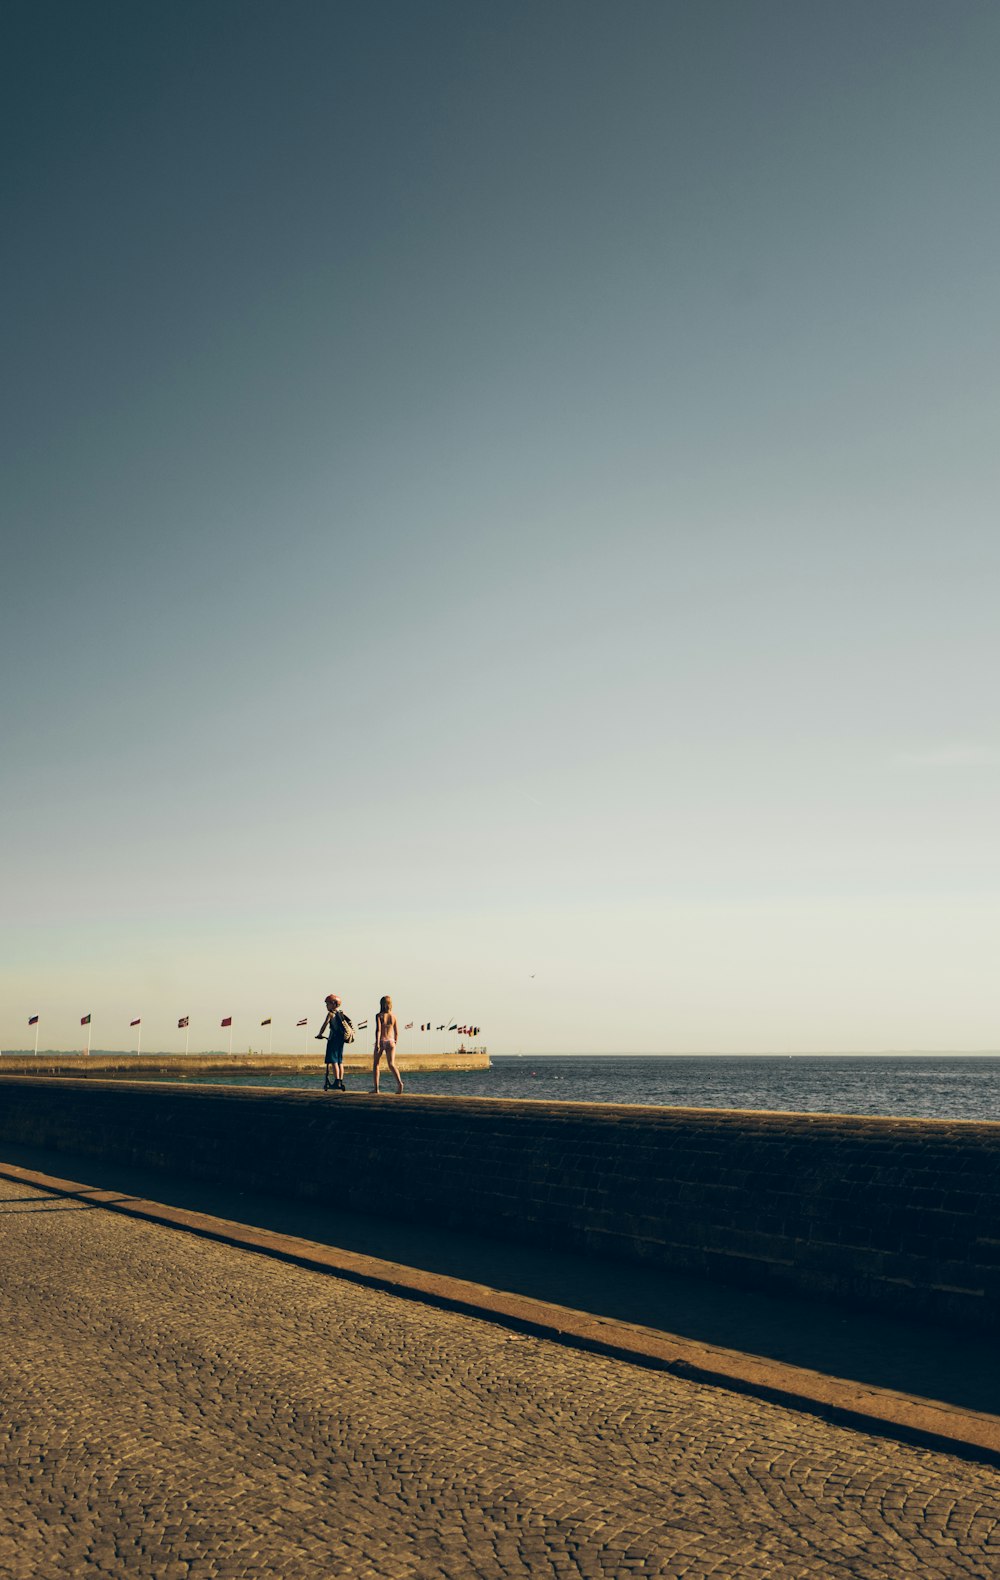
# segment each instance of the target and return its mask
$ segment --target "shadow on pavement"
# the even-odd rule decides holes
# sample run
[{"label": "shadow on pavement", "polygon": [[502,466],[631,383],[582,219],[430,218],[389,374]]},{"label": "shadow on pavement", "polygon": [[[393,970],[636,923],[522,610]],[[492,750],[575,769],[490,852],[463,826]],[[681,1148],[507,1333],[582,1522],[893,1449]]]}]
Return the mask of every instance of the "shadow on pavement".
[{"label": "shadow on pavement", "polygon": [[2,1142],[0,1156],[6,1162],[101,1189],[113,1190],[391,1261],[806,1368],[827,1374],[1000,1416],[1000,1374],[991,1340],[823,1303],[736,1289],[664,1270],[528,1245],[519,1245],[393,1218],[389,1202],[386,1217],[364,1215],[288,1198],[243,1193],[224,1186],[69,1153]]}]

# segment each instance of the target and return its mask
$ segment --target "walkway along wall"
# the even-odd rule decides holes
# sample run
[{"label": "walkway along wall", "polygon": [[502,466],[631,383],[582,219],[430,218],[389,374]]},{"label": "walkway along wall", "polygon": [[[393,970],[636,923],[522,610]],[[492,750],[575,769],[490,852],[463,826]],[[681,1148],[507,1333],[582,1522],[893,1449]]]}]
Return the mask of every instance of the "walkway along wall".
[{"label": "walkway along wall", "polygon": [[996,1329],[1000,1310],[1000,1124],[432,1097],[382,1097],[10,1076],[0,1086],[0,1139],[132,1162],[257,1190],[324,1200],[534,1243],[582,1247],[604,1255],[698,1273],[737,1285],[782,1289],[925,1318],[956,1329]]}]

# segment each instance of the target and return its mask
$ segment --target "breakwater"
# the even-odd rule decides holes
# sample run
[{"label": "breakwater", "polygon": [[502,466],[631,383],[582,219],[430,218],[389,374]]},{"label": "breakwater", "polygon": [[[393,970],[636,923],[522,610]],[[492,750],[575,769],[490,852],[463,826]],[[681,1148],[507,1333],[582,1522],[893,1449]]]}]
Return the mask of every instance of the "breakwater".
[{"label": "breakwater", "polygon": [[429,1097],[330,1097],[302,1092],[12,1076],[0,1085],[0,1139],[107,1157],[256,1190],[326,1201],[335,1178],[339,1200],[364,1212],[383,1211],[510,1239],[587,1249],[602,1255],[696,1273],[727,1283],[780,1290],[931,1320],[956,1329],[996,1330],[1000,1311],[1000,1124]]},{"label": "breakwater", "polygon": [[[196,1079],[200,1075],[233,1075],[295,1073],[314,1073],[322,1082],[325,1050],[321,1047],[311,1054],[193,1054],[189,1055],[81,1054],[9,1054],[0,1056],[0,1075],[77,1076],[87,1079],[102,1075],[165,1076]],[[400,1070],[427,1071],[448,1069],[466,1071],[489,1069],[491,1060],[485,1051],[461,1054],[418,1055],[396,1054]],[[351,1072],[371,1071],[372,1052],[357,1052],[350,1048],[345,1050],[344,1065]]]}]

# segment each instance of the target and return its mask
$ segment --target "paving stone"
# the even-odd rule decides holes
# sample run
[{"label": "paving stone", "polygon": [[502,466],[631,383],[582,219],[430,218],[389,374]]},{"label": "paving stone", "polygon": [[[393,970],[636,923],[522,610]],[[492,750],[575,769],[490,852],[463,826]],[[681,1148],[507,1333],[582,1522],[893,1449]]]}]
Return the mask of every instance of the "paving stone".
[{"label": "paving stone", "polygon": [[45,1203],[45,1194],[0,1181],[0,1238],[4,1275],[0,1307],[0,1572],[5,1578],[103,1575],[138,1580],[482,1580],[649,1575],[671,1580],[729,1580],[757,1575],[789,1580],[884,1580],[887,1576],[984,1577],[995,1572],[1000,1544],[1000,1476],[990,1469],[828,1424],[770,1404],[557,1345],[260,1256],[85,1206],[25,1212],[25,1197]]}]

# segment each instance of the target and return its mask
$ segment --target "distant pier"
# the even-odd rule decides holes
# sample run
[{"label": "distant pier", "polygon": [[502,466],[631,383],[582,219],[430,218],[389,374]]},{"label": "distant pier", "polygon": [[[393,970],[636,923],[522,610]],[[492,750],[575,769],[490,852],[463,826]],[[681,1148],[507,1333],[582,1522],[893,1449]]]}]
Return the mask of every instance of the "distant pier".
[{"label": "distant pier", "polygon": [[[0,1075],[104,1076],[108,1075],[190,1077],[224,1074],[255,1074],[262,1075],[312,1073],[322,1076],[325,1048],[318,1044],[314,1052],[302,1054],[142,1054],[40,1054],[20,1053],[0,1055]],[[435,1055],[397,1053],[397,1063],[402,1071],[471,1071],[491,1068],[488,1051],[482,1049]],[[347,1071],[358,1072],[371,1070],[372,1054],[347,1047],[343,1062]]]}]

